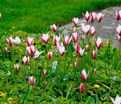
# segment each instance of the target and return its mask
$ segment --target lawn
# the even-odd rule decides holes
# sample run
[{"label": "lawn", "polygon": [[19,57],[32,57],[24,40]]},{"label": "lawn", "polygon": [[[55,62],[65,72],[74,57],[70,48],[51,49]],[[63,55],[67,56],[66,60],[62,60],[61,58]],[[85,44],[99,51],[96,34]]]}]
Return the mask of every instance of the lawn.
[{"label": "lawn", "polygon": [[1,0],[0,3],[0,11],[2,14],[2,18],[0,21],[0,34],[5,34],[5,32],[7,32],[13,27],[15,27],[16,30],[22,30],[27,32],[36,33],[48,31],[51,24],[55,23],[60,26],[69,22],[70,22],[73,17],[81,17],[82,13],[83,12],[87,11],[98,10],[109,6],[120,5],[121,1],[119,0]]}]

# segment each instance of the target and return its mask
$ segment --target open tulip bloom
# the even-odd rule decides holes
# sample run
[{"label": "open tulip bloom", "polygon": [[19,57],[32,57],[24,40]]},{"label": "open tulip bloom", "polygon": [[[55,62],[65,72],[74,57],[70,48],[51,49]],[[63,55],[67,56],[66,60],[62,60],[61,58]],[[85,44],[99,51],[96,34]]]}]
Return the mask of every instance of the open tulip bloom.
[{"label": "open tulip bloom", "polygon": [[40,55],[41,53],[42,55],[42,50],[40,53],[37,49],[34,54],[34,57],[35,59],[39,57]]},{"label": "open tulip bloom", "polygon": [[116,11],[116,17],[117,21],[121,20],[121,9],[120,11]]},{"label": "open tulip bloom", "polygon": [[30,46],[34,44],[34,38],[32,37],[27,37],[26,40],[27,45]]},{"label": "open tulip bloom", "polygon": [[75,16],[72,20],[72,22],[75,26],[78,25],[79,21],[79,18],[75,18]]},{"label": "open tulip bloom", "polygon": [[78,40],[78,34],[79,33],[76,32],[72,33],[72,39],[75,44]]},{"label": "open tulip bloom", "polygon": [[121,97],[120,97],[117,95],[115,100],[114,101],[112,97],[109,97],[111,98],[112,104],[121,104]]},{"label": "open tulip bloom", "polygon": [[32,44],[30,47],[29,45],[26,49],[29,56],[32,56],[35,52],[36,50],[34,46]]},{"label": "open tulip bloom", "polygon": [[66,35],[63,39],[63,42],[65,46],[68,46],[71,40],[71,39],[70,35]]},{"label": "open tulip bloom", "polygon": [[54,35],[53,37],[53,41],[54,45],[56,45],[58,41],[59,43],[60,41],[60,36]]},{"label": "open tulip bloom", "polygon": [[28,55],[28,57],[24,56],[23,59],[23,63],[26,65],[28,65],[30,59]]},{"label": "open tulip bloom", "polygon": [[120,25],[116,27],[116,30],[119,36],[121,36],[121,25]]},{"label": "open tulip bloom", "polygon": [[90,34],[93,36],[96,32],[96,30],[94,26],[91,26],[90,30]]},{"label": "open tulip bloom", "polygon": [[58,28],[55,24],[54,24],[50,26],[51,30],[54,32],[56,32]]},{"label": "open tulip bloom", "polygon": [[87,24],[82,23],[81,26],[82,31],[86,34],[89,34],[90,30],[90,25],[85,25]]},{"label": "open tulip bloom", "polygon": [[10,46],[14,45],[13,44],[14,39],[13,39],[11,35],[8,39],[7,37],[7,42],[9,45]]},{"label": "open tulip bloom", "polygon": [[48,41],[50,37],[48,34],[43,34],[40,38],[40,40],[44,43],[48,43]]},{"label": "open tulip bloom", "polygon": [[93,23],[96,17],[96,13],[95,12],[91,12],[93,13],[90,13],[89,19],[91,23]]},{"label": "open tulip bloom", "polygon": [[94,40],[95,43],[97,48],[99,49],[103,44],[104,40],[102,40],[99,36],[96,41],[96,37]]},{"label": "open tulip bloom", "polygon": [[84,14],[83,12],[83,15],[84,19],[88,22],[90,15],[88,11]]},{"label": "open tulip bloom", "polygon": [[97,14],[97,19],[99,23],[101,22],[104,17],[104,14],[100,13]]},{"label": "open tulip bloom", "polygon": [[14,40],[14,44],[19,45],[21,43],[21,39],[18,37],[17,36]]}]

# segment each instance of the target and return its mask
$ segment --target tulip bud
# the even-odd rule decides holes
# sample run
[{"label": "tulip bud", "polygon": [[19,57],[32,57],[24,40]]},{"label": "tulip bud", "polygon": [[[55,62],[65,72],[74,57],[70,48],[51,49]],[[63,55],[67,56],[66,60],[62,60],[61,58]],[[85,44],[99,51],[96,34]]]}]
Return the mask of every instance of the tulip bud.
[{"label": "tulip bud", "polygon": [[20,70],[20,65],[18,64],[14,64],[14,69],[19,72]]},{"label": "tulip bud", "polygon": [[52,59],[52,52],[48,52],[48,58],[51,59]]},{"label": "tulip bud", "polygon": [[4,47],[4,53],[8,52],[7,51],[7,47]]},{"label": "tulip bud", "polygon": [[74,62],[74,68],[77,68],[78,66],[78,62]]},{"label": "tulip bud", "polygon": [[86,81],[88,76],[86,73],[85,69],[83,69],[81,73],[81,76],[82,80]]},{"label": "tulip bud", "polygon": [[29,76],[29,80],[28,78],[30,85],[32,85],[32,87],[35,83],[35,79],[32,75],[30,78]]},{"label": "tulip bud", "polygon": [[42,72],[43,77],[45,77],[47,73],[47,70],[43,69]]},{"label": "tulip bud", "polygon": [[46,79],[45,81],[44,79],[43,83],[46,87],[47,84]]},{"label": "tulip bud", "polygon": [[96,68],[94,68],[94,76],[96,73]]},{"label": "tulip bud", "polygon": [[58,31],[57,30],[57,26],[54,24],[50,26],[51,30],[54,32]]},{"label": "tulip bud", "polygon": [[85,92],[85,87],[83,83],[81,83],[80,86],[80,92],[83,93]]},{"label": "tulip bud", "polygon": [[88,45],[86,45],[86,51],[90,51],[90,46]]},{"label": "tulip bud", "polygon": [[96,51],[94,49],[92,52],[92,58],[95,59],[96,59]]},{"label": "tulip bud", "polygon": [[14,39],[13,39],[11,35],[8,39],[7,37],[7,42],[9,45],[10,46],[14,45],[13,44]]},{"label": "tulip bud", "polygon": [[26,65],[28,65],[29,61],[29,55],[28,57],[24,56],[23,59],[23,63]]}]

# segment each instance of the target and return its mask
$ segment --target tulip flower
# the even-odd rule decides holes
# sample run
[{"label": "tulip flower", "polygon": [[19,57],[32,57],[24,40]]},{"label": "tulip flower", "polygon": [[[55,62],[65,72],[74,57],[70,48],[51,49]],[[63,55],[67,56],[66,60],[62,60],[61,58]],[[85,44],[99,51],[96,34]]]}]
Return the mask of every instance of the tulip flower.
[{"label": "tulip flower", "polygon": [[42,34],[44,35],[40,37],[40,40],[45,43],[48,43],[48,41],[50,37],[48,34]]},{"label": "tulip flower", "polygon": [[121,36],[117,35],[118,36],[118,40],[121,41]]},{"label": "tulip flower", "polygon": [[62,44],[58,43],[57,44],[57,49],[61,56],[62,54],[62,57],[65,53],[65,48]]},{"label": "tulip flower", "polygon": [[90,17],[90,15],[88,11],[84,14],[83,15],[84,19],[88,22],[88,21]]},{"label": "tulip flower", "polygon": [[43,77],[45,77],[47,73],[47,70],[43,69],[42,72]]},{"label": "tulip flower", "polygon": [[32,56],[35,52],[36,50],[34,46],[32,44],[30,47],[29,45],[26,49],[29,56]]},{"label": "tulip flower", "polygon": [[116,30],[119,36],[121,36],[121,25],[120,25],[116,27]]},{"label": "tulip flower", "polygon": [[76,52],[79,53],[81,47],[80,47],[78,43],[76,43],[75,48]]},{"label": "tulip flower", "polygon": [[96,32],[96,31],[95,27],[91,26],[90,30],[90,34],[93,36]]},{"label": "tulip flower", "polygon": [[86,34],[89,34],[90,30],[90,25],[86,25],[82,23],[81,26],[82,31]]},{"label": "tulip flower", "polygon": [[8,52],[7,51],[7,47],[4,47],[4,53]]},{"label": "tulip flower", "polygon": [[85,49],[79,48],[78,53],[80,57],[82,57],[84,53]]},{"label": "tulip flower", "polygon": [[103,44],[104,40],[102,40],[99,36],[96,41],[96,37],[94,40],[95,43],[97,48],[99,49]]},{"label": "tulip flower", "polygon": [[116,18],[118,22],[121,18],[121,9],[120,11],[116,11]]},{"label": "tulip flower", "polygon": [[112,97],[110,97],[110,98],[112,102],[112,104],[121,104],[121,97],[120,97],[117,95],[115,100],[114,101]]},{"label": "tulip flower", "polygon": [[13,44],[14,39],[13,39],[11,35],[8,39],[7,37],[7,42],[9,45],[10,46],[14,45]]},{"label": "tulip flower", "polygon": [[56,43],[60,41],[60,36],[54,35],[53,40],[54,45],[58,44]]},{"label": "tulip flower", "polygon": [[88,73],[87,75],[85,69],[83,69],[81,73],[81,76],[82,80],[86,81],[88,76]]},{"label": "tulip flower", "polygon": [[29,55],[28,57],[24,56],[23,59],[23,63],[26,65],[28,65],[30,58],[29,60]]},{"label": "tulip flower", "polygon": [[35,78],[32,76],[28,78],[29,82],[29,84],[33,86],[35,83]]},{"label": "tulip flower", "polygon": [[91,12],[93,13],[90,13],[90,15],[89,19],[91,23],[93,23],[96,17],[96,13],[95,12]]},{"label": "tulip flower", "polygon": [[72,23],[76,26],[79,22],[79,18],[75,18],[75,16],[72,20]]},{"label": "tulip flower", "polygon": [[21,43],[21,39],[18,37],[17,36],[14,40],[14,44],[19,45]]},{"label": "tulip flower", "polygon": [[20,65],[18,64],[14,64],[14,69],[19,72],[20,70]]},{"label": "tulip flower", "polygon": [[52,59],[52,52],[48,52],[48,58],[51,59]]},{"label": "tulip flower", "polygon": [[90,51],[90,45],[87,44],[86,47],[86,51]]},{"label": "tulip flower", "polygon": [[32,37],[27,37],[26,40],[27,45],[30,46],[34,44],[34,38]]},{"label": "tulip flower", "polygon": [[85,92],[85,87],[83,83],[81,83],[80,86],[80,92],[83,93]]},{"label": "tulip flower", "polygon": [[56,28],[58,27],[54,24],[50,26],[51,30],[54,32],[56,32],[58,28]]},{"label": "tulip flower", "polygon": [[97,19],[99,23],[101,22],[104,17],[104,14],[100,13],[97,14]]},{"label": "tulip flower", "polygon": [[72,39],[75,44],[78,40],[78,34],[79,33],[76,32],[72,33]]},{"label": "tulip flower", "polygon": [[37,49],[34,54],[34,57],[35,59],[38,58],[41,53],[42,55],[42,50],[40,53]]},{"label": "tulip flower", "polygon": [[68,46],[71,40],[70,35],[66,35],[63,39],[63,42],[65,46]]},{"label": "tulip flower", "polygon": [[74,68],[77,68],[78,64],[78,62],[74,62]]},{"label": "tulip flower", "polygon": [[92,58],[95,59],[96,59],[96,51],[94,49],[92,52]]}]

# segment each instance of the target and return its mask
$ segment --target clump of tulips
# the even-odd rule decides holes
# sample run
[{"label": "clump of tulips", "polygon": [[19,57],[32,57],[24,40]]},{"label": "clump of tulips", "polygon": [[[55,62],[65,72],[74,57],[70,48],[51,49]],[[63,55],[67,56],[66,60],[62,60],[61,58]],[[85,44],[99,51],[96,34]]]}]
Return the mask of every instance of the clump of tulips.
[{"label": "clump of tulips", "polygon": [[[116,81],[114,77],[112,71],[116,71],[114,69],[120,68],[119,62],[120,58],[118,58],[119,52],[111,47],[110,40],[106,42],[100,37],[96,33],[96,29],[93,25],[93,21],[94,23],[97,19],[98,24],[102,22],[105,15],[103,13],[87,12],[82,14],[86,22],[79,25],[79,18],[73,18],[72,21],[73,26],[70,34],[65,34],[59,30],[58,26],[54,24],[50,26],[51,30],[47,33],[45,33],[34,35],[29,35],[25,34],[20,35],[20,33],[12,36],[5,37],[4,42],[1,49],[2,62],[9,62],[6,71],[5,75],[3,76],[6,83],[12,82],[17,85],[19,81],[22,86],[18,92],[17,90],[17,94],[20,94],[19,98],[21,102],[26,103],[30,102],[33,98],[32,97],[38,96],[39,98],[38,102],[44,101],[48,100],[46,98],[51,102],[55,101],[55,98],[62,98],[66,97],[66,99],[75,99],[75,102],[86,102],[86,97],[87,99],[89,95],[96,103],[99,101],[103,101],[101,96],[111,96],[105,91],[109,90],[110,94],[115,94],[111,90],[111,85],[115,83],[116,85]],[[119,41],[121,39],[121,26],[119,25],[115,27]],[[116,12],[116,17],[117,21],[121,20],[121,11]],[[121,98],[117,96],[115,101],[111,98],[112,102],[115,104],[121,104],[117,103]],[[109,98],[106,98],[107,102]],[[108,71],[111,70],[111,73]],[[8,75],[8,71],[10,74]],[[107,84],[105,82],[106,80]],[[23,92],[20,91],[23,90]]]}]

